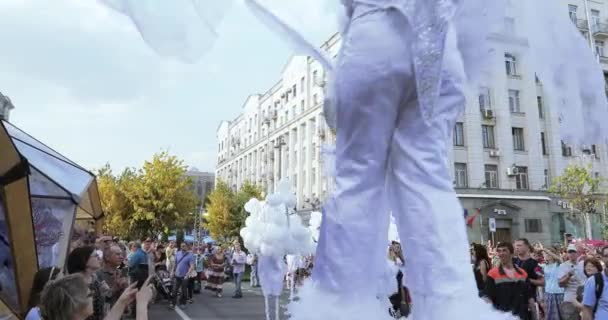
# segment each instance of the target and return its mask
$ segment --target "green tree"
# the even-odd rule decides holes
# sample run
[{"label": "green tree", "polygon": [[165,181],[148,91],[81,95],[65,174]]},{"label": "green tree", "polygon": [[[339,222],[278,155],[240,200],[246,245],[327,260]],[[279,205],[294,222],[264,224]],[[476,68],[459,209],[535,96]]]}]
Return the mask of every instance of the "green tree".
[{"label": "green tree", "polygon": [[193,191],[191,179],[185,176],[187,168],[182,161],[166,152],[162,152],[154,155],[151,161],[146,161],[143,166],[138,172],[138,178],[133,186],[128,192],[129,197],[133,202],[134,211],[131,220],[132,231],[141,236],[154,236],[160,233],[167,233],[173,229],[185,226],[192,221],[192,214],[196,211],[197,199]]},{"label": "green tree", "polygon": [[206,208],[208,215],[205,220],[205,226],[210,232],[211,236],[217,240],[224,241],[231,241],[239,236],[240,231],[244,226],[245,221],[247,214],[244,208],[245,203],[252,198],[256,198],[261,199],[262,190],[248,181],[244,183],[239,191],[235,193],[224,181],[218,181],[216,187],[209,195],[209,202]]},{"label": "green tree", "polygon": [[579,165],[570,165],[564,171],[562,175],[554,179],[549,191],[555,194],[569,203],[572,207],[572,213],[577,216],[582,220],[584,226],[585,234],[588,240],[592,238],[591,215],[596,214],[602,202],[605,197],[600,192],[601,179],[594,177],[591,171],[591,166],[586,167]]},{"label": "green tree", "polygon": [[166,152],[162,152],[154,155],[151,161],[145,162],[142,168],[137,170],[129,168],[125,169],[120,176],[114,176],[109,166],[104,167],[99,172],[100,194],[106,215],[105,228],[106,232],[124,237],[132,238],[154,237],[161,233],[167,234],[172,230],[192,226],[195,209],[198,201],[193,191],[191,179],[185,176],[186,168],[182,161]]},{"label": "green tree", "polygon": [[97,179],[102,207],[104,213],[103,230],[105,233],[125,237],[129,235],[129,228],[128,217],[132,214],[133,210],[132,203],[125,193],[123,188],[126,183],[126,179],[132,178],[126,169],[120,177],[115,177],[108,163],[102,168],[97,171]]},{"label": "green tree", "polygon": [[214,190],[208,195],[209,203],[206,208],[208,214],[205,220],[206,220],[205,227],[209,230],[211,237],[212,237],[219,241],[225,237],[228,233],[228,227],[231,214],[231,209],[234,193],[226,183],[220,180],[217,183]]}]

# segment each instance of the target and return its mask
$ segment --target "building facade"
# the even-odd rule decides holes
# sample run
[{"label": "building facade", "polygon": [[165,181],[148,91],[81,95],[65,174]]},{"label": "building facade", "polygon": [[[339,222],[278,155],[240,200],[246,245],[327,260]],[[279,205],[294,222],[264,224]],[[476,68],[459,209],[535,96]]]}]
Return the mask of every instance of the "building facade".
[{"label": "building facade", "polygon": [[212,173],[199,171],[197,168],[191,167],[186,173],[185,175],[191,178],[193,182],[193,186],[195,194],[202,205],[206,201],[207,197],[213,190],[215,186],[215,175]]},{"label": "building facade", "polygon": [[4,95],[0,92],[0,120],[4,120],[8,121],[11,110],[15,108],[9,97]]},{"label": "building facade", "polygon": [[[464,214],[473,221],[468,228],[471,241],[506,241],[521,237],[545,243],[559,243],[565,232],[584,237],[582,225],[571,214],[567,203],[551,197],[547,192],[552,178],[558,176],[569,163],[582,161],[593,165],[593,175],[608,177],[608,157],[605,146],[589,146],[577,151],[561,142],[559,132],[559,115],[545,100],[542,83],[535,75],[535,66],[526,54],[527,46],[525,31],[518,22],[523,16],[518,9],[520,1],[513,1],[508,11],[504,26],[490,35],[495,48],[493,56],[494,76],[491,81],[469,91],[466,109],[454,128],[450,163],[457,192],[465,210]],[[331,180],[324,176],[321,152],[324,145],[332,143],[335,138],[325,124],[322,109],[324,77],[320,65],[309,57],[295,56],[287,64],[278,83],[265,93],[250,96],[244,104],[242,113],[235,120],[222,122],[217,131],[218,153],[217,177],[236,189],[247,180],[262,186],[271,193],[281,178],[290,178],[297,196],[297,210],[304,214],[319,207],[331,189]],[[608,73],[608,58],[604,58],[603,46],[605,17],[608,13],[608,1],[594,1],[586,6],[593,23],[579,21],[584,11],[583,0],[570,2],[561,0],[564,4],[564,14],[568,14],[584,36],[595,46],[589,48],[596,51],[604,69]],[[322,47],[335,57],[341,41],[335,34]],[[597,226],[594,234],[599,235],[601,230]]]}]

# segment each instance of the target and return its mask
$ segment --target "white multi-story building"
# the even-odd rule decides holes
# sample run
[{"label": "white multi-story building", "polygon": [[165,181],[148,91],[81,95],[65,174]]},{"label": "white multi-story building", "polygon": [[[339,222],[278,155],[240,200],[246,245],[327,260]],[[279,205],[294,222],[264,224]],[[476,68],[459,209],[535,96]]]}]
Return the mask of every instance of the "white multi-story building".
[{"label": "white multi-story building", "polygon": [[[486,240],[494,236],[495,241],[524,237],[549,243],[559,241],[565,232],[583,236],[579,222],[569,217],[567,205],[546,193],[552,178],[559,175],[577,153],[586,154],[586,159],[592,163],[595,175],[608,177],[608,157],[605,146],[590,146],[585,150],[573,150],[561,142],[559,132],[559,114],[545,102],[542,81],[537,80],[531,60],[526,54],[527,42],[524,31],[518,23],[519,16],[516,2],[508,12],[504,28],[490,35],[496,49],[494,56],[495,76],[492,81],[469,93],[465,111],[454,128],[453,145],[450,156],[455,185],[467,216],[472,217],[478,208],[480,213],[471,225],[469,234],[472,241]],[[322,111],[323,91],[323,71],[317,62],[308,57],[294,56],[287,64],[278,83],[265,93],[250,96],[245,103],[241,115],[232,121],[225,121],[218,127],[218,164],[215,176],[236,189],[247,180],[272,190],[281,178],[287,177],[292,181],[298,200],[297,209],[303,213],[317,207],[323,201],[331,187],[331,183],[323,174],[320,147],[335,140],[324,120]],[[604,39],[608,39],[608,27],[604,18],[608,12],[608,1],[594,1],[588,4],[591,25],[585,19],[583,0],[564,1],[564,14],[570,13],[573,22],[577,24],[584,36],[589,37],[589,27],[594,47],[604,68],[608,73],[608,58],[604,57]],[[335,56],[341,41],[336,34],[322,46]],[[496,231],[491,233],[489,219],[495,221]]]},{"label": "white multi-story building", "polygon": [[11,110],[15,108],[9,97],[4,95],[0,92],[0,120],[9,120],[9,115]]}]

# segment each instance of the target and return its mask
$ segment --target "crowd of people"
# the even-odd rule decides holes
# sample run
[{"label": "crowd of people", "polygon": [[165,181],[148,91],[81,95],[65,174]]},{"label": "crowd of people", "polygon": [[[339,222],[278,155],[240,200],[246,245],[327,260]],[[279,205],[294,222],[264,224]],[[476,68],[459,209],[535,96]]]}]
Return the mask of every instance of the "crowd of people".
[{"label": "crowd of people", "polygon": [[531,245],[527,239],[523,238],[510,243],[500,243],[495,246],[489,245],[473,244],[471,250],[473,267],[480,297],[492,304],[499,310],[511,312],[524,320],[532,319],[537,320],[608,320],[608,294],[604,285],[607,279],[608,247],[598,249],[586,246],[580,243],[571,242],[566,245],[545,248],[541,244]]},{"label": "crowd of people", "polygon": [[[249,278],[251,287],[260,287],[257,268],[258,257],[243,250],[239,241],[223,246],[212,244],[194,244],[190,242],[161,242],[149,238],[142,241],[125,242],[113,237],[103,236],[72,242],[65,268],[53,267],[39,270],[34,276],[26,320],[88,319],[92,320],[132,318],[140,320],[147,319],[147,307],[154,299],[165,298],[171,307],[193,303],[193,295],[208,289],[216,298],[222,298],[224,282],[234,280],[235,289],[232,298],[243,298],[242,283],[248,265],[250,269]],[[512,243],[486,244],[471,244],[472,267],[480,297],[499,310],[510,312],[524,320],[608,320],[608,286],[603,285],[608,279],[608,247],[597,249],[573,241],[564,246],[544,247],[540,244],[533,245],[526,239],[521,238]],[[403,280],[404,276],[402,272],[405,261],[399,242],[393,242],[389,248],[389,261],[397,267],[397,291],[390,299],[393,306],[391,313],[396,317],[407,316],[410,312],[411,301]],[[315,257],[287,255],[285,259],[285,287],[294,291],[311,273]]]},{"label": "crowd of people", "polygon": [[[56,267],[41,269],[35,274],[26,320],[50,320],[69,319],[106,320],[129,318],[141,320],[147,319],[147,306],[152,301],[165,299],[171,308],[193,304],[193,295],[201,293],[204,288],[220,299],[224,292],[223,286],[226,281],[234,281],[235,290],[232,297],[238,299],[243,297],[242,284],[246,269],[250,269],[249,278],[251,287],[260,287],[257,269],[258,255],[246,254],[238,240],[223,246],[212,243],[200,243],[168,241],[164,242],[148,238],[141,241],[123,241],[115,237],[105,236],[96,237],[93,233],[87,233],[72,240],[64,268]],[[285,266],[285,287],[294,289],[311,273],[313,257],[286,256],[284,260]]]}]

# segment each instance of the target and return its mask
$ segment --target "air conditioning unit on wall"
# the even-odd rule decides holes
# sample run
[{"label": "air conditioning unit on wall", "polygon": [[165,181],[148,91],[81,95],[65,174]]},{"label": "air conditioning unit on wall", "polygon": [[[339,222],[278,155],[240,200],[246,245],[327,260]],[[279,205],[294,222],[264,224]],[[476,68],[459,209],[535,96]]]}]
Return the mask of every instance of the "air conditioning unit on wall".
[{"label": "air conditioning unit on wall", "polygon": [[495,158],[500,157],[500,151],[498,150],[490,150],[489,155],[491,156],[489,157],[493,157]]},{"label": "air conditioning unit on wall", "polygon": [[511,168],[507,168],[507,175],[510,176],[514,176],[518,174],[518,168],[516,167],[509,167]]}]

